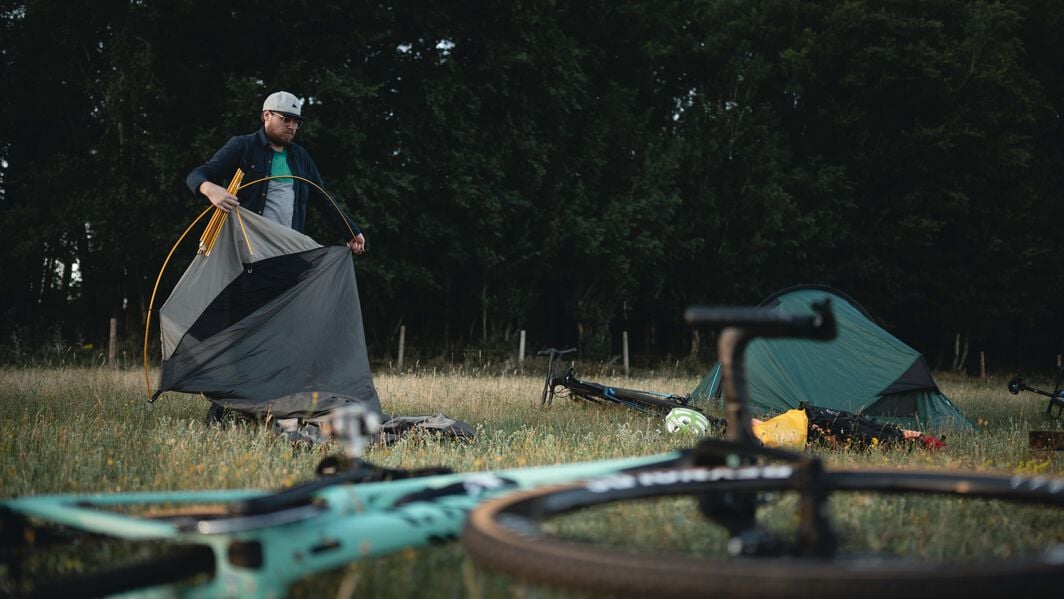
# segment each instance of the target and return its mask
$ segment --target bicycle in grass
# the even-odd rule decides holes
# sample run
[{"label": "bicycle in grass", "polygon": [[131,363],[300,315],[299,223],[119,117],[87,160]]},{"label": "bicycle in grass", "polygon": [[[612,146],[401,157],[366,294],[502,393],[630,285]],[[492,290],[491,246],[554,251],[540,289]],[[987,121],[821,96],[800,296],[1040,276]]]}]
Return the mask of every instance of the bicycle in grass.
[{"label": "bicycle in grass", "polygon": [[1055,417],[1059,419],[1064,411],[1064,364],[1058,367],[1053,388],[1051,391],[1034,387],[1029,385],[1018,375],[1013,376],[1006,384],[1009,392],[1014,395],[1018,395],[1022,391],[1031,392],[1048,398],[1048,402],[1045,410],[1045,415],[1049,417],[1053,417],[1055,408]]},{"label": "bicycle in grass", "polygon": [[[727,438],[702,440],[695,448],[656,455],[489,472],[452,473],[444,469],[398,470],[381,468],[359,458],[374,426],[374,415],[352,409],[336,415],[336,434],[346,452],[323,460],[317,478],[283,491],[242,490],[33,496],[0,501],[0,560],[6,572],[3,590],[13,594],[105,595],[136,591],[143,596],[282,596],[293,583],[313,574],[408,548],[455,539],[459,536],[474,562],[524,580],[591,592],[662,595],[692,593],[720,595],[829,596],[920,594],[1051,592],[1064,583],[1064,557],[1059,547],[1015,559],[928,566],[895,556],[851,556],[842,551],[827,501],[835,493],[857,491],[873,494],[936,494],[958,499],[1027,503],[1057,518],[1064,503],[1064,480],[954,472],[830,470],[816,456],[762,448],[753,440],[746,406],[742,351],[757,336],[829,338],[835,333],[829,304],[822,304],[811,315],[787,315],[756,308],[691,308],[686,315],[690,324],[720,329],[718,345],[725,375]],[[544,524],[556,516],[605,504],[664,495],[694,497],[708,521],[726,531],[731,556],[704,559],[657,554],[636,554],[557,537],[545,531]],[[146,542],[144,557],[62,579],[39,572],[61,548],[82,556],[100,539]],[[757,517],[771,494],[795,492],[798,524],[793,538],[785,538]]]},{"label": "bicycle in grass", "polygon": [[549,348],[536,353],[548,357],[547,373],[541,395],[540,403],[542,407],[550,407],[556,395],[565,392],[572,400],[580,400],[600,405],[619,405],[642,412],[665,412],[677,407],[690,407],[690,396],[660,393],[651,391],[610,386],[578,378],[573,363],[569,364],[564,373],[560,373],[563,356],[576,352],[576,348],[561,349]]}]

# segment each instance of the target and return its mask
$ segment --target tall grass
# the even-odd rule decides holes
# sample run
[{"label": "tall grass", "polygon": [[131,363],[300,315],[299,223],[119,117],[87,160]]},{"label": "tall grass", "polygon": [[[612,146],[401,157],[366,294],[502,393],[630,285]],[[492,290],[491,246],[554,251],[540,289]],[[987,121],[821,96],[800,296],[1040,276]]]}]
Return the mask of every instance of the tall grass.
[{"label": "tall grass", "polygon": [[[203,422],[208,403],[199,396],[168,393],[149,406],[142,371],[98,368],[0,369],[0,497],[48,493],[231,488],[281,488],[312,477],[318,460],[338,449],[331,446],[299,448],[280,440],[260,424],[206,427]],[[479,376],[423,372],[416,375],[381,374],[374,379],[386,413],[407,416],[443,413],[474,425],[478,436],[471,442],[414,437],[368,451],[368,460],[385,466],[408,468],[446,464],[457,471],[498,469],[658,453],[690,445],[693,440],[667,434],[661,419],[622,409],[605,409],[557,397],[549,410],[540,408],[541,376]],[[1062,422],[1044,416],[1045,398],[1029,393],[1009,395],[1003,376],[980,380],[939,374],[941,389],[980,427],[975,433],[950,435],[946,452],[875,451],[862,453],[823,450],[829,466],[956,469],[1064,476],[1064,462],[1057,453],[1030,451],[1026,440],[1030,430],[1062,430]],[[475,569],[456,543],[353,564],[340,572],[310,580],[292,592],[296,597],[353,592],[361,596],[489,596],[511,592],[507,578]],[[931,553],[948,554],[967,549],[985,527],[986,514],[978,511],[941,517],[938,508],[882,505],[871,508],[836,506],[835,516],[848,536],[875,536],[892,548],[890,520],[906,520],[924,527]],[[664,376],[625,378],[604,370],[583,378],[626,387],[682,394],[696,387],[697,378]],[[693,511],[666,505],[656,519],[638,525],[655,544],[664,529],[695,530]],[[627,512],[576,525],[604,537],[620,530],[614,520],[637,521],[646,514]],[[1064,542],[1064,525],[1057,514],[1041,523],[1038,541]],[[990,553],[1011,553],[1008,528],[980,546]],[[884,532],[867,532],[882,521],[888,524]],[[521,593],[535,595],[545,591],[521,586]],[[617,532],[637,544],[633,534]],[[1051,384],[1047,381],[1030,381],[1035,386]]]}]

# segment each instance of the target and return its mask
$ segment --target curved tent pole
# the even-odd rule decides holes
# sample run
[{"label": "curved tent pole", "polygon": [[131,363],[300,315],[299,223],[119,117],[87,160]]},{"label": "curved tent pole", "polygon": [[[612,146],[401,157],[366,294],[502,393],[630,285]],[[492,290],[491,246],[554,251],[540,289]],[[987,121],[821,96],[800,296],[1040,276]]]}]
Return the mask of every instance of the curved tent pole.
[{"label": "curved tent pole", "polygon": [[[146,386],[150,404],[155,398],[152,392],[148,367],[148,345],[151,317],[158,288],[164,272],[174,252],[189,232],[212,208],[208,207],[193,220],[172,247],[158,274],[149,304],[146,320],[143,349],[143,358]],[[230,184],[230,188],[237,184],[236,189],[229,189],[234,194],[238,191],[255,184],[274,179],[287,178],[302,181],[309,184],[322,194],[329,201],[340,216],[351,234],[352,240],[356,236],[348,220],[337,203],[321,186],[303,177],[292,175],[278,175],[265,177],[242,184],[238,184],[244,173],[238,168]],[[236,208],[238,219],[243,230],[243,222],[239,214],[239,207]],[[213,247],[213,238],[209,244]]]},{"label": "curved tent pole", "polygon": [[356,237],[350,223],[337,203],[322,187],[310,180],[299,176],[291,175],[276,175],[261,178],[238,186],[238,191],[255,184],[274,179],[285,178],[303,181],[313,187],[323,195],[332,205],[337,212],[341,217],[347,227],[352,239]]},{"label": "curved tent pole", "polygon": [[[191,224],[186,229],[172,247],[161,268],[154,286],[149,304],[146,320],[144,339],[143,357],[146,385],[149,397],[151,397],[152,393],[148,369],[148,344],[150,323],[155,299],[160,282],[167,265],[177,248],[191,230],[212,208],[207,208],[197,216]],[[155,401],[153,397],[151,401]]]}]

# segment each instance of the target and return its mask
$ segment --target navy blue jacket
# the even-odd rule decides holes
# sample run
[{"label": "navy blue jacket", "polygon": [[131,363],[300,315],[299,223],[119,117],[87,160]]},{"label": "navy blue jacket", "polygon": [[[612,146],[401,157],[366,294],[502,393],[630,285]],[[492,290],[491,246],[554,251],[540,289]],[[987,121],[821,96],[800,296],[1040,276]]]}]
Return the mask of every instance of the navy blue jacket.
[{"label": "navy blue jacket", "polygon": [[[190,172],[185,181],[194,195],[206,199],[199,191],[199,186],[207,180],[227,188],[238,167],[244,171],[243,183],[247,183],[270,176],[274,152],[266,136],[264,128],[260,128],[256,133],[232,137],[206,163]],[[344,241],[350,240],[352,230],[356,236],[362,231],[339,206],[334,207],[323,194],[305,182],[293,178],[295,195],[292,228],[302,234],[306,224],[306,211],[308,203],[312,203],[340,232]],[[306,178],[324,189],[318,169],[306,150],[293,142],[287,146],[287,159],[291,175]],[[251,210],[261,215],[265,206],[268,180],[243,188],[236,194],[243,209]]]}]

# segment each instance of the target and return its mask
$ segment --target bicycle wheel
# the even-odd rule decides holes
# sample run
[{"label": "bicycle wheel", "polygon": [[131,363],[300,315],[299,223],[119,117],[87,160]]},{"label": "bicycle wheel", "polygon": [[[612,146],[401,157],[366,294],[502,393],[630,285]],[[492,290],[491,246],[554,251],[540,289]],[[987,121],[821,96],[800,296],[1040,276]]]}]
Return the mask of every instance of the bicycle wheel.
[{"label": "bicycle wheel", "polygon": [[[528,582],[591,593],[624,596],[686,596],[711,594],[715,597],[771,596],[775,597],[930,596],[979,596],[1058,592],[1064,583],[1064,546],[1017,559],[966,560],[954,563],[928,563],[921,559],[877,554],[836,554],[820,558],[804,556],[801,551],[781,552],[771,557],[731,557],[725,552],[707,558],[654,550],[639,553],[566,538],[547,530],[551,520],[577,511],[585,521],[589,508],[664,496],[747,497],[768,492],[777,494],[798,489],[809,481],[800,471],[786,465],[731,468],[678,468],[593,480],[585,483],[514,493],[478,506],[471,515],[461,540],[475,563]],[[1006,501],[1032,504],[1057,524],[1056,544],[1062,542],[1058,511],[1044,508],[1064,506],[1064,481],[938,473],[847,471],[824,473],[817,483],[824,492],[862,492],[908,499],[915,494],[944,497],[953,502]]]}]

